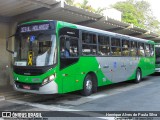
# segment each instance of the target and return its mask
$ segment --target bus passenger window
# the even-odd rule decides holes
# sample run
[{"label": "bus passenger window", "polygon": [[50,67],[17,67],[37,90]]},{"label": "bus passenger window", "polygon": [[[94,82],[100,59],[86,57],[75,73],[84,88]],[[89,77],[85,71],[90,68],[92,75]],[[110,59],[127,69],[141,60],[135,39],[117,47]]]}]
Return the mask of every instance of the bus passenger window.
[{"label": "bus passenger window", "polygon": [[60,43],[60,47],[61,57],[66,57],[64,58],[73,57],[77,57],[78,55],[78,39],[73,37],[68,37],[66,38],[62,37],[60,41],[62,41]]},{"label": "bus passenger window", "polygon": [[111,38],[111,52],[112,56],[121,56],[121,48],[120,39],[118,38]]},{"label": "bus passenger window", "polygon": [[96,44],[97,40],[96,42],[96,35],[95,34],[85,33],[86,32],[82,33],[82,43]]},{"label": "bus passenger window", "polygon": [[150,51],[149,44],[146,44],[145,47],[145,53],[147,57],[150,57]]},{"label": "bus passenger window", "polygon": [[85,32],[83,32],[82,35],[82,55],[87,56],[93,56],[97,55],[97,42],[96,35],[91,33]]},{"label": "bus passenger window", "polygon": [[61,36],[60,43],[60,49],[61,57],[63,57],[68,58],[70,55],[69,51],[70,43],[68,38],[62,37]]},{"label": "bus passenger window", "polygon": [[136,56],[137,54],[137,42],[133,41],[131,41],[131,45],[130,54],[132,56]]},{"label": "bus passenger window", "polygon": [[120,39],[118,38],[111,38],[111,45],[114,46],[120,47]]},{"label": "bus passenger window", "polygon": [[98,36],[98,44],[101,45],[105,45],[109,46],[109,37],[107,36]]},{"label": "bus passenger window", "polygon": [[122,40],[122,55],[125,56],[129,56],[130,52],[130,48],[129,50],[130,45],[128,40]]},{"label": "bus passenger window", "polygon": [[154,46],[152,45],[150,45],[150,56],[154,56]]},{"label": "bus passenger window", "polygon": [[97,46],[93,45],[83,45],[82,48],[82,55],[86,55],[90,56],[98,54],[97,53]]},{"label": "bus passenger window", "polygon": [[108,46],[106,46],[102,45],[104,46],[99,46],[99,50],[98,55],[103,56],[109,56],[110,54],[110,47]]},{"label": "bus passenger window", "polygon": [[138,43],[138,55],[141,56],[145,56],[144,47],[144,43]]},{"label": "bus passenger window", "polygon": [[78,39],[73,38],[71,39],[70,40],[70,49],[69,50],[71,57],[77,57],[78,55]]},{"label": "bus passenger window", "polygon": [[98,36],[98,42],[99,48],[98,55],[101,56],[109,56],[110,54],[110,49],[109,44],[110,46],[109,37],[107,36]]},{"label": "bus passenger window", "polygon": [[121,56],[121,48],[117,47],[112,47],[111,50],[112,56]]}]

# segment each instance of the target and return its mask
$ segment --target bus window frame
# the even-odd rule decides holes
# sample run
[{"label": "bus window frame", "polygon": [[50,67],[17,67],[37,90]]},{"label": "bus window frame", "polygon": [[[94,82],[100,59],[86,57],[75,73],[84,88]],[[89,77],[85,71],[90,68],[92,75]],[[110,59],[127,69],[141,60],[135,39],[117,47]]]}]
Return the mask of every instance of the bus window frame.
[{"label": "bus window frame", "polygon": [[[145,49],[145,57],[149,58],[150,56],[151,58],[150,50],[150,44],[149,43],[145,43],[144,45]],[[146,53],[146,45],[148,45],[149,47],[149,57]]]},{"label": "bus window frame", "polygon": [[[110,46],[111,56],[114,57],[122,57],[122,37],[118,36],[110,36]],[[112,46],[112,38],[120,39],[119,40],[120,45],[118,46]],[[113,55],[112,48],[117,48],[115,49],[119,48],[121,50],[117,52],[120,52],[120,55]]]},{"label": "bus window frame", "polygon": [[[58,48],[59,46],[59,52],[60,54],[60,46],[61,42],[60,44],[61,40],[60,42],[61,37],[68,37],[77,38],[78,40],[78,46],[76,47],[78,47],[77,51],[78,55],[75,57],[68,57],[71,58],[79,58],[81,56],[80,49],[80,39],[81,41],[80,36],[80,30],[75,28],[65,27],[61,28],[58,32],[58,39],[59,43]],[[74,31],[78,33],[78,35],[74,36],[70,36],[69,34],[65,35],[67,34],[62,34],[60,33],[62,29],[69,29]],[[61,58],[61,55],[59,54],[60,56]]]},{"label": "bus window frame", "polygon": [[[145,50],[145,42],[138,41],[137,44],[137,48],[138,52],[140,52],[140,50],[144,50],[144,54],[145,55],[141,56],[140,53],[137,53],[138,57],[145,57],[146,57]],[[140,48],[139,44],[140,45],[143,44],[143,49],[140,49]]]},{"label": "bus window frame", "polygon": [[150,55],[151,53],[151,45],[153,49],[152,53],[153,51],[153,55],[150,56],[153,57],[155,56],[155,48],[154,44],[150,44]]},{"label": "bus window frame", "polygon": [[[80,46],[80,56],[86,57],[93,56],[98,56],[98,42],[97,35],[98,33],[85,30],[80,30],[80,35],[79,33],[80,37],[81,35],[79,44]],[[96,54],[94,55],[83,55],[83,50],[82,52],[83,48],[83,45],[87,45],[96,46]],[[91,44],[81,42],[83,41],[82,37],[83,38],[82,36],[84,36],[81,34],[86,33],[90,35],[90,34],[95,35],[96,39],[96,43],[95,44],[91,43]]]},{"label": "bus window frame", "polygon": [[[121,41],[121,45],[122,49],[121,47],[122,51],[122,55],[120,56],[125,57],[131,57],[131,40],[126,38],[124,38],[122,37]],[[126,55],[123,55],[123,49],[126,47],[123,47],[123,41],[128,41],[129,42],[128,51],[129,52],[128,55],[124,56]]]},{"label": "bus window frame", "polygon": [[[98,55],[96,56],[103,57],[111,57],[111,36],[106,34],[97,34],[97,38],[98,46],[97,44],[98,50],[98,52],[101,52],[100,51],[99,47],[102,46],[110,47],[109,48],[109,55],[101,55],[98,53]],[[108,37],[109,39],[109,44],[107,45],[100,45],[99,42],[99,36]]]}]

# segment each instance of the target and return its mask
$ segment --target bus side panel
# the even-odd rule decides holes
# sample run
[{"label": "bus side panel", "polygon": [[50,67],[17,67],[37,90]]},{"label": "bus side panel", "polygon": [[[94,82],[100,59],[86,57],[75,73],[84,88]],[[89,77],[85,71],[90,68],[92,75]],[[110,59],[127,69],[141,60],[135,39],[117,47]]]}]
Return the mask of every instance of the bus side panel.
[{"label": "bus side panel", "polygon": [[[92,72],[94,72],[96,74],[97,78],[98,86],[106,85],[108,84],[112,84],[110,77],[109,79],[108,76],[105,76],[104,72],[103,72],[99,63],[99,61],[97,61],[96,57],[81,57],[80,62],[81,69],[80,70],[81,74],[84,73],[81,78],[81,90],[83,87],[83,83],[84,79],[87,74],[87,73]],[[104,58],[103,56],[102,58]]]},{"label": "bus side panel", "polygon": [[[139,58],[140,60],[138,64],[137,69],[139,67],[140,68],[142,73],[142,77],[144,77],[151,74],[155,72],[155,63],[154,65],[155,61],[154,63],[155,59],[154,57],[147,57],[149,58],[145,57],[147,58],[141,57],[143,58]],[[136,70],[137,70],[136,68],[134,72],[128,79],[128,80],[132,80],[136,78]]]},{"label": "bus side panel", "polygon": [[[89,72],[94,72],[97,77],[98,86],[108,85],[114,83],[122,82],[123,81],[135,79],[136,73],[136,71],[138,67],[141,69],[143,78],[145,76],[153,73],[155,68],[154,64],[152,64],[154,60],[154,58],[150,58],[130,57],[91,57],[87,56],[89,57],[80,57],[79,61],[76,63],[62,70],[59,79],[63,80],[62,81],[63,87],[62,86],[63,92],[61,93],[65,93],[69,92],[83,89],[83,84],[85,77]],[[106,68],[105,68],[103,67],[107,65],[110,67]],[[64,76],[63,73],[66,73],[67,75],[68,76]],[[115,65],[115,61],[116,63],[118,65]]]},{"label": "bus side panel", "polygon": [[155,72],[155,66],[154,61],[155,59],[153,57],[149,58],[145,57],[147,58],[142,57],[140,60],[140,61],[138,65],[141,69],[142,73],[142,77],[144,77],[151,74]]},{"label": "bus side panel", "polygon": [[120,57],[116,56],[118,57],[97,57],[97,60],[101,67],[101,69],[106,78],[108,78],[112,83],[116,83],[128,80],[128,78],[130,78],[134,72],[138,65],[139,61],[140,60],[136,57]]},{"label": "bus side panel", "polygon": [[[112,83],[108,78],[104,76],[104,74],[100,68],[99,67],[98,60],[97,62],[96,57],[80,57],[79,61],[76,63],[71,65],[66,68],[62,69],[59,73],[59,75],[58,79],[61,79],[62,81],[63,86],[62,89],[62,93],[65,93],[74,91],[83,89],[83,84],[85,77],[89,72],[94,72],[97,77],[98,86],[100,86],[110,84]],[[103,79],[106,78],[105,80]]]}]

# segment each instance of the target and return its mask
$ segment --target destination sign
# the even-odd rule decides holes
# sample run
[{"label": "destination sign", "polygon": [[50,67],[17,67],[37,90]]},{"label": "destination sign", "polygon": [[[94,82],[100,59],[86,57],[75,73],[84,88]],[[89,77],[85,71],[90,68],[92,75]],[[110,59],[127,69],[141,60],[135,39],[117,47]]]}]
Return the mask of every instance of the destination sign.
[{"label": "destination sign", "polygon": [[50,28],[50,24],[48,23],[43,24],[45,23],[41,24],[33,25],[28,26],[24,26],[20,28],[20,32],[22,33],[31,32],[40,31],[49,30]]}]

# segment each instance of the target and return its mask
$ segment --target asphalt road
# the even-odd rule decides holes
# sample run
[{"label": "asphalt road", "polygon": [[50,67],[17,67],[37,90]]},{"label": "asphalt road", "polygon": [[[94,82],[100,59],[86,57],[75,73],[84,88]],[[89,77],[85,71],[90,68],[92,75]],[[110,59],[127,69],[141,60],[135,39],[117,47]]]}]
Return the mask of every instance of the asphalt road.
[{"label": "asphalt road", "polygon": [[[82,96],[77,92],[67,94],[59,95],[44,95],[46,96],[25,93],[21,93],[12,91],[12,93],[6,92],[5,93],[5,100],[1,100],[0,103],[0,111],[29,111],[33,112],[40,111],[46,111],[42,113],[48,116],[51,117],[55,116],[53,117],[55,118],[48,118],[51,119],[55,119],[60,120],[65,118],[65,120],[73,119],[82,119],[82,118],[87,120],[90,119],[94,120],[95,119],[107,119],[109,120],[113,118],[106,118],[104,112],[98,112],[101,111],[160,111],[160,79],[159,74],[155,74],[144,78],[143,81],[138,84],[137,84],[130,82],[125,82],[98,88],[98,92],[97,93],[87,97]],[[62,111],[60,112],[54,112],[56,111]]]}]

